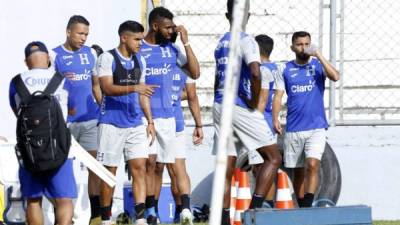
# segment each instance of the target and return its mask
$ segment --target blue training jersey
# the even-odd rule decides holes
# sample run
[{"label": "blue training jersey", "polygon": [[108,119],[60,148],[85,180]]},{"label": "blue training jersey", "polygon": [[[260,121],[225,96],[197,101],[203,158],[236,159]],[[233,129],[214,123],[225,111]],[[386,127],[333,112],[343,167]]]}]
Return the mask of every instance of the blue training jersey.
[{"label": "blue training jersey", "polygon": [[[124,128],[135,127],[143,124],[142,119],[143,113],[139,101],[139,94],[135,92],[126,95],[116,96],[103,96],[99,121],[99,123],[106,124],[111,124],[117,127]],[[114,73],[117,71],[121,70],[118,79],[122,82],[130,81],[135,68],[134,64],[133,56],[130,58],[123,57],[116,47],[115,52],[120,64],[116,62],[113,55],[109,52],[105,52],[99,57],[96,68],[97,68],[97,73],[100,78],[103,76],[113,76],[114,84],[118,85]],[[141,73],[139,82],[144,84],[144,72],[146,65],[144,58],[140,54],[136,54]]]},{"label": "blue training jersey", "polygon": [[278,87],[284,85],[284,88],[288,96],[287,103],[287,118],[286,131],[289,132],[305,131],[315,129],[324,128],[328,128],[324,107],[324,95],[326,75],[325,75],[322,64],[317,59],[312,57],[308,63],[303,65],[299,65],[293,60],[285,64],[285,68],[280,76],[278,76],[277,83]]},{"label": "blue training jersey", "polygon": [[177,68],[173,76],[172,97],[172,103],[176,124],[176,132],[180,132],[184,130],[185,125],[184,121],[184,117],[181,105],[182,96],[182,92],[185,86],[187,78],[186,74],[179,68]]},{"label": "blue training jersey", "polygon": [[99,112],[99,108],[92,93],[92,78],[94,71],[96,56],[95,52],[89,46],[84,46],[76,51],[67,50],[63,45],[61,45],[53,49],[54,56],[52,56],[55,70],[64,75],[69,74],[65,82],[69,83],[70,93],[69,101],[73,101],[75,105],[75,115],[68,115],[67,122],[80,122],[98,119]]},{"label": "blue training jersey", "polygon": [[150,44],[142,40],[141,53],[146,61],[147,67],[145,71],[145,80],[146,84],[153,84],[158,86],[151,97],[151,109],[153,118],[169,118],[174,117],[174,112],[172,104],[172,96],[173,76],[175,71],[186,63],[186,56],[184,56],[176,45],[171,42],[165,45],[160,45]]},{"label": "blue training jersey", "polygon": [[272,118],[272,104],[274,92],[274,80],[277,75],[278,71],[278,67],[277,67],[276,63],[272,62],[261,63],[260,69],[262,73],[265,72],[267,76],[266,77],[268,84],[269,93],[268,95],[266,107],[264,113],[264,117],[273,132],[274,132]]},{"label": "blue training jersey", "polygon": [[[249,108],[246,102],[251,99],[251,82],[250,84],[251,76],[250,71],[248,65],[253,62],[260,62],[259,49],[258,45],[252,37],[247,34],[242,32],[240,35],[240,55],[241,67],[240,74],[234,74],[239,76],[239,83],[237,96],[235,100],[235,104],[245,108]],[[226,69],[227,69],[229,53],[229,44],[231,36],[231,32],[227,32],[220,40],[218,44],[214,53],[216,64],[216,69],[214,91],[214,102],[221,104],[223,99],[224,84]]]}]

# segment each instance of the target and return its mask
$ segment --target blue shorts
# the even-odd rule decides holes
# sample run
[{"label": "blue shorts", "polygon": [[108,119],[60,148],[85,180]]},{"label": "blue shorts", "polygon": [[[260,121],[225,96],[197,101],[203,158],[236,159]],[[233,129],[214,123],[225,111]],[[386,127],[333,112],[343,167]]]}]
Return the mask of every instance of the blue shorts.
[{"label": "blue shorts", "polygon": [[73,168],[73,164],[72,159],[67,159],[63,165],[59,169],[53,173],[47,176],[40,177],[33,175],[28,171],[22,167],[20,167],[19,172],[19,178],[21,186],[21,192],[23,197],[28,198],[39,198],[44,195],[49,198],[77,198],[77,193],[76,182],[74,177]]}]

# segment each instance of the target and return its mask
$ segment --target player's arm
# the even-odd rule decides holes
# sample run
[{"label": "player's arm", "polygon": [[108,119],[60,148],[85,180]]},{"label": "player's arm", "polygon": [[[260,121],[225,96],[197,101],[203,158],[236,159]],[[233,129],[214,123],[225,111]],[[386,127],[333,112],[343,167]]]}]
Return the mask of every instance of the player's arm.
[{"label": "player's arm", "polygon": [[196,145],[201,144],[202,140],[203,140],[204,136],[202,128],[202,123],[201,118],[200,107],[197,94],[196,91],[196,86],[194,82],[192,83],[186,83],[186,88],[187,97],[189,108],[194,119],[195,123],[195,128],[193,132],[193,143]]},{"label": "player's arm", "polygon": [[272,80],[273,80],[272,75],[272,74],[269,69],[268,69],[264,67],[260,67],[261,78],[261,82],[260,99],[257,106],[257,110],[261,111],[259,112],[264,112],[267,104],[269,93],[269,81]]},{"label": "player's arm", "polygon": [[11,80],[9,87],[9,103],[12,110],[15,116],[17,117],[18,113],[18,110],[16,102],[15,97],[17,93],[15,86]]},{"label": "player's arm", "polygon": [[258,109],[259,101],[260,101],[261,81],[260,62],[259,47],[256,41],[252,37],[248,36],[240,40],[240,49],[243,59],[248,66],[250,72],[251,94],[251,98],[248,103],[250,107],[254,109]]},{"label": "player's arm", "polygon": [[147,135],[147,137],[151,136],[151,140],[150,145],[152,145],[155,139],[155,135],[156,135],[155,131],[154,122],[152,118],[150,103],[150,97],[142,94],[140,94],[139,97],[139,101],[143,112],[148,124],[146,129]]},{"label": "player's arm", "polygon": [[199,63],[190,45],[188,38],[188,34],[186,28],[182,25],[176,27],[176,30],[180,35],[181,40],[184,47],[187,59],[187,62],[182,66],[189,72],[188,75],[193,79],[198,79],[200,76],[200,68]]},{"label": "player's arm", "polygon": [[281,110],[282,102],[282,98],[285,91],[285,87],[284,80],[283,76],[284,66],[278,66],[278,73],[277,75],[273,77],[274,81],[274,96],[272,102],[272,110],[273,124],[274,128],[278,134],[282,134],[283,130],[281,126],[281,124],[279,120],[279,114]]},{"label": "player's arm", "polygon": [[323,67],[325,73],[327,77],[331,80],[335,82],[339,80],[340,78],[340,74],[330,63],[318,50],[315,50],[313,53],[312,51],[310,55],[314,56],[319,60]]},{"label": "player's arm", "polygon": [[102,101],[102,94],[100,86],[100,82],[98,76],[92,76],[92,92],[95,99],[97,103],[98,104],[100,105]]},{"label": "player's arm", "polygon": [[272,105],[272,110],[273,122],[274,128],[278,134],[282,134],[282,129],[281,124],[279,120],[279,114],[281,110],[282,100],[282,99],[284,92],[283,90],[275,90]]}]

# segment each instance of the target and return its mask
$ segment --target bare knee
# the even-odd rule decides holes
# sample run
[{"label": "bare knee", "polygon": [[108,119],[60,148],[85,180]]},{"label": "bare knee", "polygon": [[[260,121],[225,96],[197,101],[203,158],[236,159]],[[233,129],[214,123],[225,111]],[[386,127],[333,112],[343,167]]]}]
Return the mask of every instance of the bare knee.
[{"label": "bare knee", "polygon": [[308,159],[306,163],[306,173],[309,174],[314,174],[312,175],[318,174],[318,173],[320,166],[320,161],[316,159]]}]

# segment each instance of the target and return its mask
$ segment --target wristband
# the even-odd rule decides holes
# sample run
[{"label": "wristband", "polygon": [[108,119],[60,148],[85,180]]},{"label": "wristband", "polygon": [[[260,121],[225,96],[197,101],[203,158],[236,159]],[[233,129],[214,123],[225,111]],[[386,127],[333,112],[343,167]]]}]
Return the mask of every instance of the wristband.
[{"label": "wristband", "polygon": [[202,128],[204,126],[200,125],[197,125],[194,127],[198,128]]},{"label": "wristband", "polygon": [[190,46],[190,42],[187,42],[182,45],[185,47]]}]

